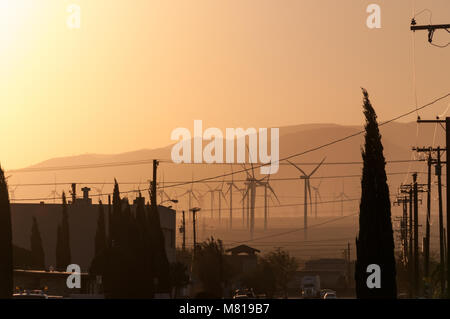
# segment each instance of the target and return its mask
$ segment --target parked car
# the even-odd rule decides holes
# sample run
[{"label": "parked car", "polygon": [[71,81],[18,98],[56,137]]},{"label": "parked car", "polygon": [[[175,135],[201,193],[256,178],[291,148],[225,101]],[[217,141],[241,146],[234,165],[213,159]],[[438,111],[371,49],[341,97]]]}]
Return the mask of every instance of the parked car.
[{"label": "parked car", "polygon": [[48,299],[48,295],[46,294],[41,290],[30,290],[32,291],[25,290],[25,291],[13,294],[13,299]]},{"label": "parked car", "polygon": [[329,289],[322,289],[320,292],[320,298],[323,299],[324,299],[325,294],[329,293],[333,293],[335,294],[337,293],[333,290]]},{"label": "parked car", "polygon": [[325,294],[323,298],[324,299],[337,299],[336,293],[332,292],[329,292]]}]

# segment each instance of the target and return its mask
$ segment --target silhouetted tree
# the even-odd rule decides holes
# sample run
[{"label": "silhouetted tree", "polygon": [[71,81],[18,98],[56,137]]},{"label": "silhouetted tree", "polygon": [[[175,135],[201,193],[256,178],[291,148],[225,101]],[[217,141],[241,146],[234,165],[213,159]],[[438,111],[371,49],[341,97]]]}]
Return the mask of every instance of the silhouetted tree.
[{"label": "silhouetted tree", "polygon": [[247,288],[251,288],[258,294],[265,294],[267,298],[273,298],[273,297],[277,290],[277,282],[274,271],[270,264],[263,258],[261,258],[258,263],[256,268],[248,271],[243,276],[241,280],[243,285]]},{"label": "silhouetted tree", "polygon": [[204,291],[209,297],[215,298],[219,298],[223,296],[225,286],[227,282],[233,275],[231,267],[226,261],[224,257],[225,253],[221,239],[216,240],[212,237],[206,241],[201,243],[196,249],[194,263],[194,272],[201,283]]},{"label": "silhouetted tree", "polygon": [[103,201],[99,201],[98,211],[97,228],[95,238],[95,254],[96,256],[105,251],[106,249],[107,242],[106,235],[106,228],[104,210],[102,202]]},{"label": "silhouetted tree", "polygon": [[[365,145],[362,151],[363,167],[361,185],[361,196],[359,220],[359,234],[356,241],[357,258],[355,268],[356,294],[358,298],[396,298],[397,294],[393,231],[392,227],[389,191],[385,169],[385,159],[375,111],[371,105],[367,91],[362,88],[364,114],[366,119],[365,130]],[[367,286],[367,279],[369,275],[366,267],[371,264],[378,264],[381,269],[381,288],[371,289]]]},{"label": "silhouetted tree", "polygon": [[293,278],[298,267],[298,261],[287,252],[279,248],[274,251],[267,253],[260,261],[263,266],[263,269],[270,270],[275,280],[276,287],[284,294],[285,298],[289,297],[288,296],[288,284]]},{"label": "silhouetted tree", "polygon": [[31,249],[32,267],[35,269],[45,269],[45,255],[43,247],[42,242],[41,236],[37,220],[35,216],[33,216],[32,221],[32,226],[30,240],[31,246],[30,244]]},{"label": "silhouetted tree", "polygon": [[12,234],[11,214],[7,182],[3,171],[0,165],[0,299],[7,299],[12,297],[13,289],[13,257]]},{"label": "silhouetted tree", "polygon": [[71,264],[71,253],[70,240],[69,221],[67,203],[65,194],[63,191],[62,198],[62,220],[61,224],[58,224],[57,234],[56,253],[56,266],[58,270],[66,271],[67,266]]},{"label": "silhouetted tree", "polygon": [[[90,272],[103,276],[103,284],[106,298],[149,298],[153,297],[155,290],[166,292],[170,291],[169,263],[167,259],[164,242],[164,238],[160,224],[157,208],[145,205],[145,199],[139,194],[135,201],[135,211],[132,211],[127,198],[120,198],[119,184],[115,181],[112,204],[112,209],[109,209],[109,231],[108,246],[103,254],[99,253],[94,259],[91,265]],[[106,222],[99,220],[99,225]]]}]

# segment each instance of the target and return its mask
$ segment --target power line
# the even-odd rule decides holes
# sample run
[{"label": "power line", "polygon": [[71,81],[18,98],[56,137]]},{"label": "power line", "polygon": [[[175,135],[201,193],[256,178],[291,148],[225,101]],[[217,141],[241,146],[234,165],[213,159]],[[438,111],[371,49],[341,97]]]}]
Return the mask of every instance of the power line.
[{"label": "power line", "polygon": [[[240,170],[201,179],[184,182],[160,187],[160,188],[170,188],[208,181],[226,177],[245,172],[265,166],[273,164],[274,163],[269,163],[265,164],[258,164],[249,168],[245,168]],[[366,131],[362,130],[355,133],[334,140],[298,153],[293,154],[278,160],[278,163],[316,151],[341,142],[362,134]],[[420,107],[402,114],[379,124],[381,126],[388,124],[411,114],[434,104],[450,96],[450,92],[425,104]],[[90,168],[106,167],[114,165],[114,166],[121,165],[130,165],[137,164],[137,162],[122,162],[120,163],[116,162],[114,163],[108,163],[89,165],[79,166],[75,168],[74,166],[60,167],[56,169],[69,169]],[[130,193],[137,192],[140,190],[133,190],[122,192],[120,193]],[[139,162],[141,164],[145,164],[149,163],[149,160],[144,160]],[[96,196],[100,196],[111,195],[112,193],[107,194],[96,194]],[[140,191],[147,191],[150,189],[148,188]],[[14,170],[17,172],[21,170]],[[404,161],[410,161],[409,159]],[[9,173],[14,171],[8,171]],[[29,200],[34,200],[32,199],[26,199]],[[33,199],[36,200],[41,200],[39,199]],[[57,168],[54,167],[53,170]]]},{"label": "power line", "polygon": [[[258,240],[265,239],[282,236],[288,234],[294,233],[306,229],[303,227],[287,231],[269,235],[265,236],[263,236],[252,239],[241,241],[235,241],[234,244],[240,244],[249,242],[253,242]],[[350,215],[340,217],[327,221],[309,226],[309,228],[314,228],[322,226],[326,224],[327,224],[341,220],[345,218],[354,216],[358,214],[359,213],[355,213]]]},{"label": "power line", "polygon": [[[33,183],[13,184],[8,185],[14,187],[54,186],[70,185],[74,183],[80,185],[114,185],[114,182],[80,182],[74,181],[72,182],[63,182],[51,183],[53,182],[45,183]],[[340,175],[318,176],[314,176],[310,179],[329,179],[352,178],[358,178],[362,176],[359,174],[355,174],[353,175]],[[285,178],[271,178],[270,181],[295,181],[299,179],[298,177],[289,177]],[[193,181],[165,181],[164,184],[171,184],[188,183]],[[142,182],[120,182],[119,185],[136,185],[143,184]],[[386,175],[401,175],[406,174],[406,172],[387,172]],[[217,183],[222,181],[209,180],[203,183]],[[240,182],[247,182],[246,178],[241,180],[233,180],[235,183]],[[223,183],[231,182],[231,180],[224,180]],[[418,174],[425,174],[425,172],[418,172]],[[421,160],[413,160],[419,162]]]}]

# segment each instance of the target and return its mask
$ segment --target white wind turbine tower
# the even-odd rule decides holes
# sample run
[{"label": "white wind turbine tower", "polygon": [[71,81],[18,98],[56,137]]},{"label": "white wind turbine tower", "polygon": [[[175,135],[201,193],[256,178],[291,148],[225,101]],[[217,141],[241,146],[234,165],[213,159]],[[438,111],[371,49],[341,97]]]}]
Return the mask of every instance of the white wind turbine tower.
[{"label": "white wind turbine tower", "polygon": [[208,193],[210,193],[210,217],[212,221],[213,217],[214,205],[214,196],[215,190],[212,188],[207,184],[206,185],[208,189],[210,190],[206,191],[205,196]]},{"label": "white wind turbine tower", "polygon": [[228,194],[229,194],[230,203],[229,206],[229,227],[230,231],[232,229],[233,213],[233,186],[237,191],[241,191],[240,190],[236,185],[234,182],[234,181],[233,169],[231,165],[231,173],[232,171],[231,178],[232,178],[231,182],[226,183],[229,187],[225,195]]},{"label": "white wind turbine tower", "polygon": [[218,193],[218,200],[219,198],[218,206],[218,210],[219,224],[221,224],[221,209],[222,197],[226,202],[226,198],[223,192],[224,181],[222,181],[222,183],[217,186],[214,190],[214,191]]},{"label": "white wind turbine tower", "polygon": [[[269,177],[264,177],[260,179],[256,179],[254,171],[253,165],[251,162],[251,175],[246,169],[245,171],[247,175],[246,184],[247,188],[243,198],[244,200],[247,196],[247,204],[250,209],[249,220],[248,222],[250,231],[250,235],[251,239],[253,239],[255,224],[255,210],[256,192],[256,188],[259,186],[265,187],[265,190],[269,189],[276,197],[275,193],[271,187],[268,182],[268,178]],[[267,192],[265,192],[265,201],[267,204]],[[267,205],[265,205],[265,211],[267,215]],[[266,179],[267,178],[267,181],[263,181]]]},{"label": "white wind turbine tower", "polygon": [[344,199],[345,199],[349,200],[350,198],[345,194],[344,187],[344,179],[342,182],[342,192],[337,196],[336,197],[337,199],[341,199],[341,216],[344,216],[343,210],[344,204]]},{"label": "white wind turbine tower", "polygon": [[315,218],[317,218],[317,199],[319,198],[321,202],[322,200],[319,190],[320,186],[322,182],[322,180],[320,180],[319,184],[315,187],[316,186],[311,186],[311,187],[314,191],[314,198],[315,214]]},{"label": "white wind turbine tower", "polygon": [[[246,223],[246,205],[245,207],[246,191],[248,189],[244,188],[240,188],[242,189],[238,189],[242,196],[241,202],[242,204],[242,226],[245,227]],[[247,206],[247,212],[248,210],[248,204]],[[248,212],[247,213],[248,215]]]},{"label": "white wind turbine tower", "polygon": [[[268,201],[269,195],[273,202],[273,200],[271,196],[273,193],[279,205],[280,203],[280,202],[275,192],[269,183],[270,174],[267,175],[267,180],[263,182],[262,182],[258,185],[264,187],[264,230],[266,231],[268,227],[268,216],[269,212]],[[272,194],[268,194],[268,189],[271,193]]]},{"label": "white wind turbine tower", "polygon": [[306,174],[302,169],[293,163],[289,161],[288,162],[303,174],[299,178],[304,180],[304,235],[305,241],[307,238],[307,233],[308,225],[307,221],[308,211],[308,192],[309,194],[310,202],[310,206],[312,201],[311,199],[310,178],[319,168],[325,160],[327,158],[323,158],[323,160],[314,168],[310,174]]}]

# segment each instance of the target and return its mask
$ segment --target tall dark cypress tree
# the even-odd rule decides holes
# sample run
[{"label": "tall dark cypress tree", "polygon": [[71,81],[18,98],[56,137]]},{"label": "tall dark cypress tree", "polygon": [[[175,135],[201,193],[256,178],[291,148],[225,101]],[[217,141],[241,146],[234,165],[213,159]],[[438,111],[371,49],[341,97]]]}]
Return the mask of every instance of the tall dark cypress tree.
[{"label": "tall dark cypress tree", "polygon": [[13,289],[13,263],[12,232],[11,215],[9,197],[7,184],[5,176],[0,165],[0,299],[8,299],[12,297]]},{"label": "tall dark cypress tree", "polygon": [[63,191],[62,198],[62,220],[61,224],[58,224],[57,236],[56,251],[56,266],[58,270],[65,271],[67,266],[71,264],[71,254],[70,241],[69,220],[67,203],[65,194]]},{"label": "tall dark cypress tree", "polygon": [[[375,111],[372,106],[366,89],[362,89],[364,114],[366,119],[365,130],[365,146],[362,151],[363,167],[361,185],[361,196],[359,220],[359,234],[356,240],[357,258],[355,268],[356,294],[358,298],[396,298],[397,294],[393,231],[392,227],[389,191],[385,169],[385,159]],[[372,264],[379,265],[381,272],[381,288],[368,288],[367,279],[372,274],[367,272],[367,267]]]},{"label": "tall dark cypress tree", "polygon": [[65,194],[64,191],[62,197],[63,195],[62,201],[63,199],[62,209],[63,207],[62,218],[61,230],[62,242],[63,262],[65,266],[66,267],[71,264],[71,257],[70,236],[69,223],[68,208]]},{"label": "tall dark cypress tree", "polygon": [[34,215],[32,221],[32,226],[30,240],[31,254],[32,264],[31,266],[35,269],[44,269],[45,267],[45,255],[42,243],[41,235],[40,232],[36,217]]},{"label": "tall dark cypress tree", "polygon": [[97,223],[97,228],[95,238],[95,254],[96,256],[105,251],[107,246],[105,217],[104,212],[102,201],[99,201],[99,207]]}]

